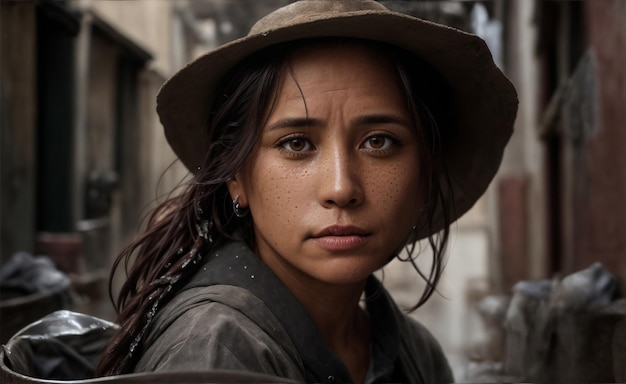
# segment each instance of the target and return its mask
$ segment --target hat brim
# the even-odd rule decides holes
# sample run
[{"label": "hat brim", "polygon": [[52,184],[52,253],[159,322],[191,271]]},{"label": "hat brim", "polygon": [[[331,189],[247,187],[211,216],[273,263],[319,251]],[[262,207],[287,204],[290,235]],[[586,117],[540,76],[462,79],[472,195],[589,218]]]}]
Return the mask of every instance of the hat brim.
[{"label": "hat brim", "polygon": [[[157,97],[157,108],[168,142],[181,160],[192,173],[196,173],[203,161],[208,142],[207,123],[216,88],[228,71],[248,56],[264,48],[283,43],[312,38],[329,37],[355,38],[381,42],[402,48],[418,56],[436,69],[449,84],[455,104],[458,126],[454,141],[444,154],[449,170],[452,190],[455,210],[453,221],[469,210],[484,192],[498,170],[506,144],[512,133],[518,102],[515,88],[494,63],[491,54],[484,41],[477,36],[442,25],[389,11],[357,11],[330,17],[315,17],[284,27],[252,34],[224,45],[200,57],[183,68],[164,84]],[[436,232],[444,226],[443,218],[440,214],[431,231]],[[424,238],[429,233],[420,233],[418,237]]]}]

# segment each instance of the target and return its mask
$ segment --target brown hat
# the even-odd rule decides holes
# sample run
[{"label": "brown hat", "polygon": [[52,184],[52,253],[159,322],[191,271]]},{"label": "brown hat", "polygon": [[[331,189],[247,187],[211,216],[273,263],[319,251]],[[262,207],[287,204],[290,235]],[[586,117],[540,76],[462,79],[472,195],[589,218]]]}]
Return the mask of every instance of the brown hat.
[{"label": "brown hat", "polygon": [[[274,11],[257,22],[247,36],[223,45],[188,64],[163,85],[157,98],[157,109],[170,145],[188,169],[195,173],[202,163],[208,142],[207,123],[216,88],[225,74],[246,57],[266,47],[297,40],[322,37],[342,37],[378,41],[399,47],[418,56],[435,68],[448,83],[453,94],[458,123],[455,139],[444,154],[449,168],[456,212],[453,220],[465,213],[485,191],[500,165],[504,148],[512,133],[518,102],[515,88],[496,66],[484,41],[476,36],[459,30],[392,11],[372,0],[302,0]],[[434,229],[440,229],[443,223],[437,223]]]}]

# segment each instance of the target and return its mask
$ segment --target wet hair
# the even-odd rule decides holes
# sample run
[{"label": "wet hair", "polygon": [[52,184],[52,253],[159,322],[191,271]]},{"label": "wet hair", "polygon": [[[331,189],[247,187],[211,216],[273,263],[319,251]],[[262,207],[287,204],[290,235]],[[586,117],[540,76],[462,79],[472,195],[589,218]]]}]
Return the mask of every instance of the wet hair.
[{"label": "wet hair", "polygon": [[[97,375],[112,375],[131,372],[141,354],[141,342],[155,314],[196,271],[200,258],[232,240],[236,231],[251,248],[256,249],[251,216],[237,218],[234,214],[226,183],[245,167],[247,159],[254,150],[277,97],[278,87],[283,76],[287,75],[288,58],[297,48],[309,44],[337,44],[337,39],[317,39],[304,44],[300,41],[272,47],[259,51],[239,64],[225,77],[211,109],[207,125],[209,141],[204,162],[193,179],[179,193],[160,204],[150,214],[145,232],[124,249],[115,260],[109,282],[111,286],[115,271],[123,266],[127,276],[114,303],[118,315],[116,321],[122,327],[110,341],[97,369]],[[425,201],[424,216],[407,240],[407,251],[402,260],[410,262],[427,284],[413,310],[427,301],[434,291],[443,271],[445,250],[454,207],[447,202],[452,201],[445,191],[450,191],[447,168],[442,156],[456,128],[450,95],[446,84],[432,67],[408,52],[382,43],[362,42],[389,58],[397,71],[414,127],[418,130],[420,161],[420,183]],[[429,272],[424,274],[417,266],[414,243],[418,233],[443,225],[443,229],[427,237],[434,258]]]}]

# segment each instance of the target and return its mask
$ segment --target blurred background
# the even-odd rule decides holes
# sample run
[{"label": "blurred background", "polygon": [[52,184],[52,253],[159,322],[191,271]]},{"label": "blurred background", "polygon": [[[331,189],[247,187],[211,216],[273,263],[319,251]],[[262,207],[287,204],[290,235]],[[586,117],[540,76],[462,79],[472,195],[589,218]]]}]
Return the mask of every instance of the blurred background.
[{"label": "blurred background", "polygon": [[[493,381],[508,377],[536,381],[626,381],[624,306],[619,289],[626,276],[626,0],[547,1],[537,0],[448,1],[379,1],[391,9],[446,24],[481,36],[490,47],[496,62],[516,86],[520,102],[517,124],[498,174],[485,196],[454,226],[446,271],[439,289],[429,303],[412,313],[438,337],[451,361],[458,381]],[[188,175],[167,144],[155,111],[155,96],[164,81],[187,62],[210,49],[246,34],[254,21],[290,0],[42,0],[22,1],[0,0],[0,278],[0,335],[2,344],[24,325],[56,309],[67,308],[114,320],[107,290],[109,269],[116,254],[141,230],[143,215]],[[416,303],[423,285],[413,270],[394,261],[380,275],[399,303],[408,307]],[[427,251],[418,262],[428,268]]]}]

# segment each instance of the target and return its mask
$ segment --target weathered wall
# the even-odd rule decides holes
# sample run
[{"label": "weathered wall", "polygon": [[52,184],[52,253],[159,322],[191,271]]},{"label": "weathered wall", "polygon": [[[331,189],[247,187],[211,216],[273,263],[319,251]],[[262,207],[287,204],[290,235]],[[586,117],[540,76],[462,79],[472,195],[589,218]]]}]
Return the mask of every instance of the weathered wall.
[{"label": "weathered wall", "polygon": [[150,67],[164,75],[169,75],[176,68],[172,68],[172,36],[173,16],[175,16],[175,5],[181,1],[142,1],[92,0],[87,2],[88,6],[122,33],[151,53],[153,57]]},{"label": "weathered wall", "polygon": [[512,0],[506,2],[504,7],[505,29],[504,53],[506,65],[506,74],[515,86],[518,93],[519,107],[513,135],[507,146],[499,173],[493,183],[490,192],[495,195],[492,200],[496,206],[492,210],[495,214],[490,217],[488,222],[493,236],[493,251],[496,257],[493,279],[504,293],[508,291],[517,281],[532,278],[541,278],[545,273],[546,244],[545,233],[546,229],[544,165],[544,150],[539,138],[538,128],[539,116],[537,97],[538,91],[538,59],[536,54],[537,28],[535,24],[536,6],[534,1]]},{"label": "weathered wall", "polygon": [[36,55],[35,2],[0,2],[0,56],[2,63],[0,71],[0,188],[2,195],[0,210],[0,263],[7,260],[17,250],[34,251],[36,167],[37,158],[35,146],[36,140]]},{"label": "weathered wall", "polygon": [[597,94],[597,118],[595,130],[589,137],[586,146],[586,155],[583,161],[586,167],[588,185],[580,185],[584,190],[580,193],[576,209],[579,213],[577,220],[577,234],[573,266],[578,269],[586,267],[596,260],[600,261],[611,271],[620,275],[622,282],[626,280],[626,150],[626,68],[626,1],[622,0],[585,1],[589,43],[595,55]]}]

